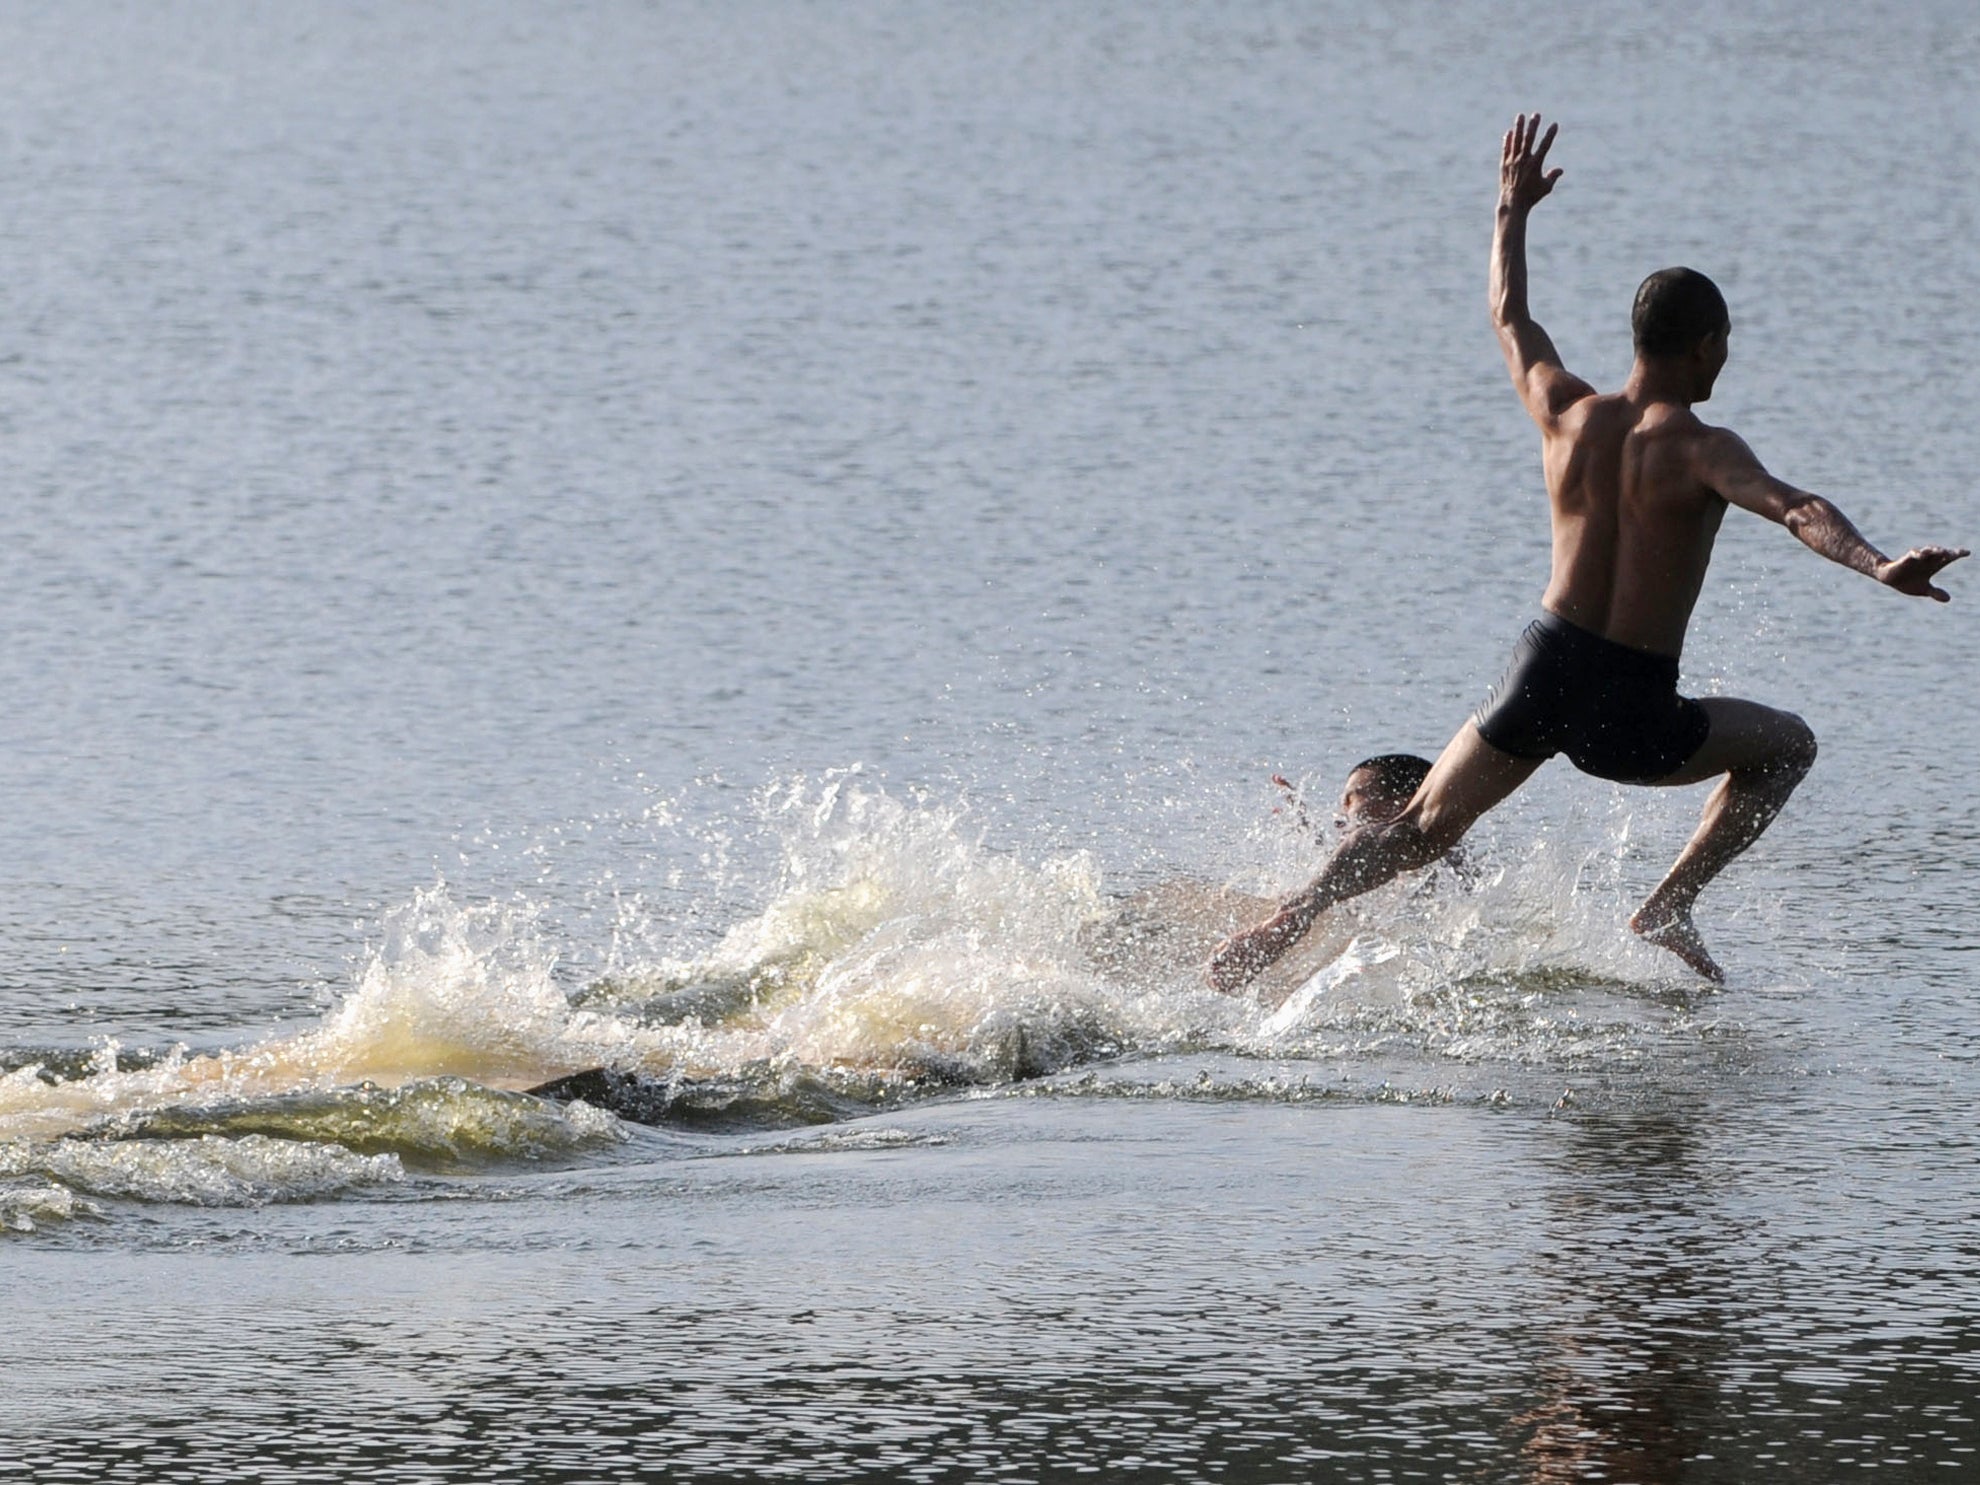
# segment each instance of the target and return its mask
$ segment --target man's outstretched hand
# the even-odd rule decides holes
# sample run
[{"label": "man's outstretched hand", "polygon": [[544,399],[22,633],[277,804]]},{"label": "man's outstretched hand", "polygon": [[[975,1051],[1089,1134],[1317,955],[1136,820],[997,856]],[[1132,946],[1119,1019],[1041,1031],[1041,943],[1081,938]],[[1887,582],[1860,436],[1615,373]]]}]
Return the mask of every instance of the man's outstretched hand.
[{"label": "man's outstretched hand", "polygon": [[1934,585],[1931,580],[1937,573],[1954,561],[1970,555],[1969,550],[1932,546],[1912,549],[1899,558],[1882,563],[1874,574],[1878,581],[1900,592],[1913,596],[1928,597],[1940,602],[1950,602],[1950,594]]},{"label": "man's outstretched hand", "polygon": [[1558,131],[1558,123],[1549,125],[1535,147],[1541,120],[1537,112],[1530,116],[1521,113],[1504,137],[1502,148],[1500,203],[1519,211],[1528,210],[1548,195],[1563,172],[1560,168],[1545,170],[1545,157]]}]

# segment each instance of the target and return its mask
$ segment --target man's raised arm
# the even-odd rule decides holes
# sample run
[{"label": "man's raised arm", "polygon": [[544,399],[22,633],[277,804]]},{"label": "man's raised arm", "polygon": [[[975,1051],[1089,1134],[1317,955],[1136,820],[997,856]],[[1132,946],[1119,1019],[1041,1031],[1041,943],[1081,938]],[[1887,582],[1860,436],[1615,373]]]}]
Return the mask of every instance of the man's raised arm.
[{"label": "man's raised arm", "polygon": [[1526,221],[1533,206],[1550,193],[1562,170],[1545,170],[1545,158],[1559,127],[1551,124],[1535,146],[1541,118],[1537,115],[1520,115],[1502,142],[1501,179],[1493,242],[1490,281],[1490,304],[1494,326],[1513,381],[1530,415],[1545,429],[1572,403],[1592,394],[1594,388],[1565,370],[1552,340],[1530,314],[1527,298]]},{"label": "man's raised arm", "polygon": [[1969,554],[1968,550],[1934,546],[1913,549],[1896,559],[1887,558],[1862,536],[1842,511],[1827,499],[1801,490],[1771,475],[1739,436],[1726,429],[1711,429],[1699,443],[1700,481],[1730,503],[1783,525],[1810,549],[1832,561],[1869,576],[1901,593],[1948,602],[1951,596],[1930,581],[1943,567]]}]

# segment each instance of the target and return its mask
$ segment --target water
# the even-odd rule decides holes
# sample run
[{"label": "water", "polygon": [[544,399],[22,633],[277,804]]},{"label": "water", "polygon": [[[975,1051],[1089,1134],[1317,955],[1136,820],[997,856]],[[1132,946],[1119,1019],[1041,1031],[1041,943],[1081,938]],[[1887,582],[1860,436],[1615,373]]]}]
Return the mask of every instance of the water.
[{"label": "water", "polygon": [[1698,803],[1546,771],[1474,844],[1476,879],[1380,893],[1274,983],[1285,1009],[1211,996],[1195,969],[1214,935],[1322,859],[1266,780],[1284,770],[1323,800],[1365,753],[1437,749],[1494,676],[1545,579],[1538,461],[1482,320],[1497,134],[1520,107],[1561,116],[1564,183],[1533,225],[1534,305],[1575,369],[1611,386],[1625,370],[1627,297],[1648,267],[1693,262],[1727,287],[1735,350],[1711,412],[1889,546],[1972,539],[1973,87],[1980,26],[1956,4],[1638,10],[1299,6],[125,6],[104,0],[0,18],[0,128],[12,190],[0,238],[0,446],[7,450],[0,713],[0,1420],[35,1478],[1568,1480],[1959,1479],[1976,1469],[1973,921],[1971,606],[1902,603],[1750,520],[1730,521],[1685,660],[1688,688],[1793,706],[1822,737],[1823,759],[1774,832],[1705,899],[1701,921],[1732,982],[1710,991],[1620,928],[1688,831]]}]

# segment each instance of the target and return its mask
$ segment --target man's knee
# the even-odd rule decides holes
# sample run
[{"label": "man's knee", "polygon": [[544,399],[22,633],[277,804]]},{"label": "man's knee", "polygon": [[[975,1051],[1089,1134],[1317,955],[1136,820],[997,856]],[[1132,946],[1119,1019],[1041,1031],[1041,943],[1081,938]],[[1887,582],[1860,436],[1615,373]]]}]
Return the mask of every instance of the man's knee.
[{"label": "man's knee", "polygon": [[1791,774],[1797,782],[1809,772],[1817,757],[1818,747],[1815,735],[1806,722],[1797,715],[1783,713],[1783,736],[1777,768],[1782,772]]},{"label": "man's knee", "polygon": [[1766,753],[1746,768],[1734,770],[1774,787],[1795,788],[1812,768],[1818,753],[1817,740],[1812,730],[1802,718],[1792,713],[1779,712],[1768,731]]}]

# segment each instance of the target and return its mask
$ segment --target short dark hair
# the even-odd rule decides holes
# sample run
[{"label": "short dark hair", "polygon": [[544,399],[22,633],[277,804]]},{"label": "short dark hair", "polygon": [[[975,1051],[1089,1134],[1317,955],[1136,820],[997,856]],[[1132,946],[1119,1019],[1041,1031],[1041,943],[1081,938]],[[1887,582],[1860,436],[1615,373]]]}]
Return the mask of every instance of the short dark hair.
[{"label": "short dark hair", "polygon": [[1350,774],[1366,770],[1376,775],[1381,787],[1386,793],[1408,797],[1414,794],[1431,770],[1431,761],[1416,755],[1402,754],[1387,754],[1368,758],[1355,765]]},{"label": "short dark hair", "polygon": [[1659,270],[1646,278],[1637,291],[1632,313],[1633,342],[1637,354],[1653,356],[1677,355],[1691,351],[1710,334],[1729,329],[1729,312],[1720,290],[1707,276],[1685,266]]}]

